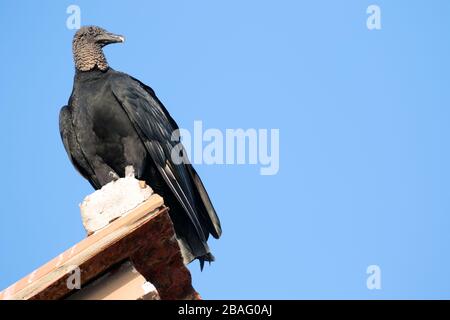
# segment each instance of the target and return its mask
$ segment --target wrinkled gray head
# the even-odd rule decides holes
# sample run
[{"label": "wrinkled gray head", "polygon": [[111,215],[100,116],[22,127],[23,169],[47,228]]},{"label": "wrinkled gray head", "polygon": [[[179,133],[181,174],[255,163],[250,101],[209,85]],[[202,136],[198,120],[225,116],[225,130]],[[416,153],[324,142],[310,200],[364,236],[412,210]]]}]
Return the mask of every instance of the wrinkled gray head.
[{"label": "wrinkled gray head", "polygon": [[123,42],[125,40],[123,36],[111,33],[102,28],[95,26],[83,26],[78,30],[74,36],[72,46],[75,65],[77,70],[84,71],[92,70],[96,67],[103,71],[108,69],[108,64],[103,52],[102,48],[107,45],[113,43]]}]

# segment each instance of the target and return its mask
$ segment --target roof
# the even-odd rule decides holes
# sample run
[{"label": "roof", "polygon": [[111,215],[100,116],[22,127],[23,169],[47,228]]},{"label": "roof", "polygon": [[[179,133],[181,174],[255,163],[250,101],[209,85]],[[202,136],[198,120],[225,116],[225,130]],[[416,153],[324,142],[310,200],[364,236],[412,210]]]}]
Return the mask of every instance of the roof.
[{"label": "roof", "polygon": [[40,299],[61,299],[69,297],[78,289],[70,289],[67,282],[74,269],[79,266],[82,291],[84,286],[108,272],[112,267],[123,262],[130,261],[139,273],[156,288],[161,299],[200,299],[199,295],[192,286],[190,273],[183,263],[183,259],[176,239],[172,223],[168,213],[168,209],[159,195],[153,194],[150,198],[125,215],[112,222],[106,227],[96,232],[73,246],[0,293],[0,300],[13,299],[35,300]]}]

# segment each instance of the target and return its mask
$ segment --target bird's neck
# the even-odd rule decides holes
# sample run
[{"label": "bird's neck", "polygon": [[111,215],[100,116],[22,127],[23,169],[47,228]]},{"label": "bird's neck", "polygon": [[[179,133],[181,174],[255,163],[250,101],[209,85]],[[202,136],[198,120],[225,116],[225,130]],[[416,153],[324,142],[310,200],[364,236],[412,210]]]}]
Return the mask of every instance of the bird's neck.
[{"label": "bird's neck", "polygon": [[108,70],[109,66],[105,56],[101,47],[97,44],[85,44],[81,43],[73,47],[73,51],[75,66],[78,71],[89,71],[93,70],[97,68],[102,71]]}]

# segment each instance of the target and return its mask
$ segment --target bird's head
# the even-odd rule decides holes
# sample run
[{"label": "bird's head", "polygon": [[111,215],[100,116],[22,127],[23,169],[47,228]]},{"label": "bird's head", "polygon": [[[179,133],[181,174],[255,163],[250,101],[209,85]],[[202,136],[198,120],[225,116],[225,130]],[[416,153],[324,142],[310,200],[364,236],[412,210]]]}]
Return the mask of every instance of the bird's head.
[{"label": "bird's head", "polygon": [[108,69],[108,64],[102,50],[103,47],[109,44],[115,43],[124,42],[124,36],[114,34],[105,30],[105,29],[95,26],[83,26],[75,33],[72,45],[75,65],[78,71],[89,71],[97,68],[103,71]]}]

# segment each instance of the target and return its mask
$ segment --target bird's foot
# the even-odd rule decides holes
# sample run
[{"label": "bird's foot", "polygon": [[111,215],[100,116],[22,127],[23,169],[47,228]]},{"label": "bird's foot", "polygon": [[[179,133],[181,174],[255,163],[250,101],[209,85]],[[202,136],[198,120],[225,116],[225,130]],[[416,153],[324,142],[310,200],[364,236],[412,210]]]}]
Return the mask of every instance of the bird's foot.
[{"label": "bird's foot", "polygon": [[118,174],[112,171],[111,171],[108,173],[111,178],[112,176],[113,181],[118,180],[120,177],[117,175]]},{"label": "bird's foot", "polygon": [[125,177],[134,177],[135,175],[135,171],[133,166],[131,165],[129,165],[125,167]]}]

